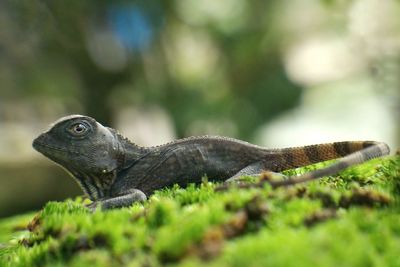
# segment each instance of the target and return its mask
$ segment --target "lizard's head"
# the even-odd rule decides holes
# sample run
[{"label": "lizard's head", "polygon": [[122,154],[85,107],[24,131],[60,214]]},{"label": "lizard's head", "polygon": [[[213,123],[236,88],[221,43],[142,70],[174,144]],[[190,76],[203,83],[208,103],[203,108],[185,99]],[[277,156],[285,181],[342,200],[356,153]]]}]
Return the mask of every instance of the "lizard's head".
[{"label": "lizard's head", "polygon": [[116,133],[111,129],[103,126],[94,119],[90,117],[79,115],[72,115],[60,119],[53,124],[49,130],[43,133],[33,141],[33,147],[38,151],[50,159],[67,169],[78,181],[84,191],[94,198],[100,197],[104,195],[104,191],[108,189],[115,178],[116,172],[121,160],[123,160],[123,148],[118,140]]}]

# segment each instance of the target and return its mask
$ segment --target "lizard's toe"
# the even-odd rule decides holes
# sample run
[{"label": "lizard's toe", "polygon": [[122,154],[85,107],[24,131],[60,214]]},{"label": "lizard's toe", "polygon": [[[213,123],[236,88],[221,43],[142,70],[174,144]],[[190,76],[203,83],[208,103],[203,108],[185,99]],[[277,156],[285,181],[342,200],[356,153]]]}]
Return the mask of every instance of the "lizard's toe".
[{"label": "lizard's toe", "polygon": [[89,211],[93,213],[94,212],[98,209],[102,208],[101,207],[98,202],[93,202],[85,206]]},{"label": "lizard's toe", "polygon": [[288,179],[288,176],[284,175],[280,173],[268,171],[264,171],[264,172],[260,174],[260,181],[265,181],[280,180],[284,180]]}]

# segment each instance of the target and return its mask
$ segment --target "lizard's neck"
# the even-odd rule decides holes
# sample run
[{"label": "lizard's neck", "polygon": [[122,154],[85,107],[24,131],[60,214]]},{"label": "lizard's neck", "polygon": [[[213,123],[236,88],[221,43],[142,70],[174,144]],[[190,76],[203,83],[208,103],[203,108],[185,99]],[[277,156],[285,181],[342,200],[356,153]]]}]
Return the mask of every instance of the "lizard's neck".
[{"label": "lizard's neck", "polygon": [[150,149],[144,147],[140,147],[121,135],[116,130],[109,128],[110,132],[114,135],[115,138],[112,146],[117,148],[116,149],[113,154],[112,160],[116,163],[116,168],[110,171],[106,172],[87,173],[76,169],[70,169],[70,171],[84,192],[89,196],[91,200],[96,200],[108,196],[113,185],[118,175],[118,172],[122,171],[132,166],[140,159],[147,155]]},{"label": "lizard's neck", "polygon": [[135,164],[138,160],[142,158],[149,153],[150,149],[146,147],[142,147],[130,141],[130,140],[123,136],[115,130],[110,128],[110,129],[114,134],[118,141],[119,146],[118,151],[117,159],[118,161],[118,171],[120,171],[128,168]]},{"label": "lizard's neck", "polygon": [[89,174],[73,169],[68,170],[73,177],[77,182],[86,195],[93,201],[107,196],[109,192],[108,192],[112,182],[114,181],[116,175],[116,171],[109,173],[105,174],[101,174],[101,176]]}]

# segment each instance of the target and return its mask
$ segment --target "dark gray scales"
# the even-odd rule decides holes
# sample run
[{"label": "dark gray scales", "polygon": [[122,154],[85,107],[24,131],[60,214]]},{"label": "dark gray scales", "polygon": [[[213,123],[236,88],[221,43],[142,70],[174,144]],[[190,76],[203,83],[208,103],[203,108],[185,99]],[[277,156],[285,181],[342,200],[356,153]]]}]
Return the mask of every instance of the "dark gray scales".
[{"label": "dark gray scales", "polygon": [[73,115],[59,119],[50,129],[34,140],[33,147],[44,155],[62,166],[69,171],[87,195],[94,201],[92,208],[99,204],[106,209],[131,205],[134,201],[143,201],[156,190],[178,184],[184,187],[191,183],[200,183],[203,177],[207,176],[210,181],[235,181],[243,175],[258,175],[264,171],[277,172],[351,154],[339,167],[330,168],[330,172],[339,171],[345,167],[365,160],[363,151],[367,149],[371,154],[371,147],[375,148],[372,153],[373,157],[381,156],[389,153],[388,147],[384,143],[372,142],[343,142],[282,149],[268,149],[232,138],[211,136],[192,137],[171,142],[164,145],[152,147],[140,147],[125,138],[112,128],[105,127],[89,116]]}]

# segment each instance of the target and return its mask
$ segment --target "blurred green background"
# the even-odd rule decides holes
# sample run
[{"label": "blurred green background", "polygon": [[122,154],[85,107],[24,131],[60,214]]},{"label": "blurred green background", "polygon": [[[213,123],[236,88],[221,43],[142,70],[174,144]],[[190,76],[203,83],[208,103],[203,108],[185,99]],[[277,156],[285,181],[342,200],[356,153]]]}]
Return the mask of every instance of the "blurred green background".
[{"label": "blurred green background", "polygon": [[269,147],[291,146],[333,141],[374,139],[387,142],[394,150],[399,144],[400,82],[400,1],[358,0],[347,1],[323,0],[217,0],[125,1],[85,0],[54,1],[48,0],[0,1],[0,217],[40,208],[46,201],[59,200],[81,194],[79,188],[63,170],[31,149],[31,140],[57,118],[70,114],[84,114],[92,116],[102,123],[115,128],[135,142],[144,145],[155,145],[186,136],[207,134],[231,136]]}]

